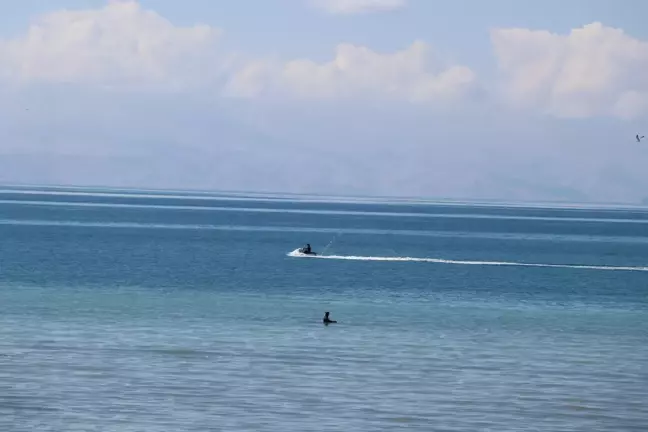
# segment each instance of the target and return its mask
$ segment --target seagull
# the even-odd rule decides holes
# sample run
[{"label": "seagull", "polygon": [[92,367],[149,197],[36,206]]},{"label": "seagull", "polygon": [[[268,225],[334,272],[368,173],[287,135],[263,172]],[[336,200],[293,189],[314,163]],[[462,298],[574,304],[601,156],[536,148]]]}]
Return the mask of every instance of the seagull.
[{"label": "seagull", "polygon": [[637,142],[640,142],[644,137],[642,134],[641,138],[637,133],[636,138]]}]

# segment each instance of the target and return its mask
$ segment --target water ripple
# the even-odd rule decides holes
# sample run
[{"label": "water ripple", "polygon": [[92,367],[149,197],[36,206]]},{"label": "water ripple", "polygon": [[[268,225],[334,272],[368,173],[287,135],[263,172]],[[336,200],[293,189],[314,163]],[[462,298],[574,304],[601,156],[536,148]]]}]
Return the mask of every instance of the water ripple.
[{"label": "water ripple", "polygon": [[[40,326],[11,327],[0,344],[0,352],[18,348],[23,355],[0,358],[0,425],[15,431],[50,430],[78,430],[102,424],[100,430],[295,430],[423,430],[522,430],[609,431],[632,430],[648,422],[646,372],[640,365],[646,348],[615,343],[614,350],[597,349],[577,339],[554,339],[551,346],[538,347],[523,334],[513,340],[502,335],[480,343],[478,334],[466,329],[464,338],[439,339],[436,335],[417,332],[373,335],[369,329],[353,335],[341,328],[316,328],[308,338],[296,337],[295,329],[282,326],[230,329],[226,331],[206,322],[177,329],[166,327],[154,332],[124,325],[121,329],[100,326],[96,329],[102,340],[88,338],[87,327],[68,323],[67,333],[52,329],[47,336],[33,332]],[[585,364],[578,360],[585,356],[594,361]]]}]

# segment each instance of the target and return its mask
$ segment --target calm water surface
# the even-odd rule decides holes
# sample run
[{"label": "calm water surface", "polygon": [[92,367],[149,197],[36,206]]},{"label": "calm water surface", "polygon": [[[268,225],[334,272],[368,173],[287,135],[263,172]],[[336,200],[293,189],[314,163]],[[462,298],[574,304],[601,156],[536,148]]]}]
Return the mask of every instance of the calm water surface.
[{"label": "calm water surface", "polygon": [[[557,431],[648,431],[648,213],[639,210],[511,208],[504,206],[329,203],[171,193],[109,193],[95,191],[3,189],[0,198],[0,430],[15,431]],[[326,259],[293,257],[290,252],[309,241]],[[327,309],[340,323],[326,327],[320,321]]]}]

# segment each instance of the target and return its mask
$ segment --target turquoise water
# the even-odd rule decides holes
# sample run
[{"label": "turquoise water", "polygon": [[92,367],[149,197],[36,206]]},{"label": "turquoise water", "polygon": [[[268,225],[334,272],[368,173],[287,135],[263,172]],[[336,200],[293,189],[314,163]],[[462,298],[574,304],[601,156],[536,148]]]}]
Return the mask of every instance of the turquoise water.
[{"label": "turquoise water", "polygon": [[[637,209],[553,209],[459,204],[385,203],[338,203],[317,199],[174,193],[4,188],[0,196],[0,431],[384,431],[645,431],[648,427],[648,212]],[[290,256],[290,252],[308,241],[325,259]],[[320,323],[325,310],[340,323],[326,327]]]}]

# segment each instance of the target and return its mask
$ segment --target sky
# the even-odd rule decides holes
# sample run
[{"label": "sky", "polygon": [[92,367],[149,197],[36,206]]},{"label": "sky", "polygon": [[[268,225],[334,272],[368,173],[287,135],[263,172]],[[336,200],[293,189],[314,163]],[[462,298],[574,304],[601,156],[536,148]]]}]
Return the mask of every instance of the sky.
[{"label": "sky", "polygon": [[0,184],[40,184],[424,197],[453,199],[639,203],[648,198],[648,139],[637,143],[635,134],[648,135],[648,27],[643,23],[648,7],[644,0],[583,0],[531,2],[508,0],[267,0],[108,0],[21,0],[0,13]]}]

